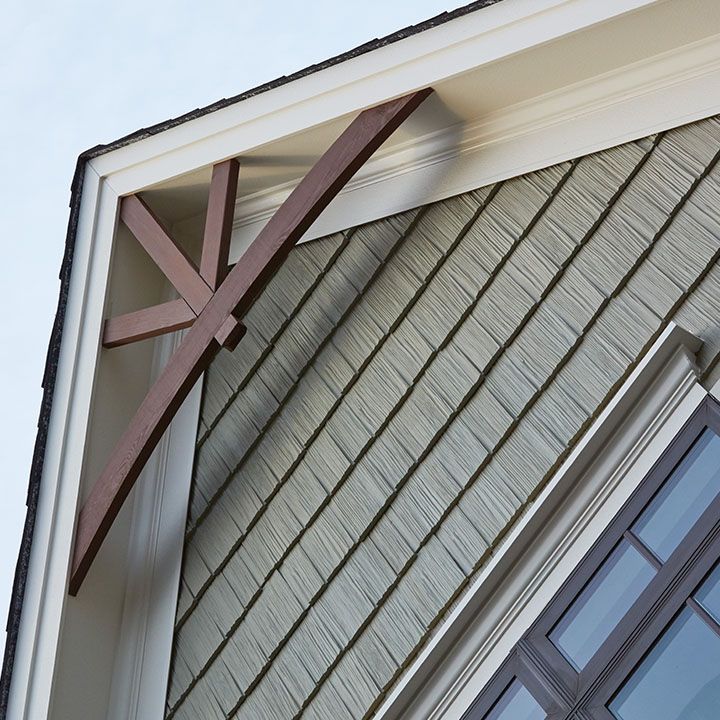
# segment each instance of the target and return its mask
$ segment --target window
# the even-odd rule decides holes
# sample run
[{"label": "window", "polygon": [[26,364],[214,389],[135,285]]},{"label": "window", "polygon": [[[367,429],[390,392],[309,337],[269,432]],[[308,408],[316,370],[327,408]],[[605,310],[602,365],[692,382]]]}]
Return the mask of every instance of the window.
[{"label": "window", "polygon": [[577,718],[616,720],[715,720],[720,716],[720,407],[709,397],[698,409],[576,569],[465,714],[463,720],[531,720]]}]

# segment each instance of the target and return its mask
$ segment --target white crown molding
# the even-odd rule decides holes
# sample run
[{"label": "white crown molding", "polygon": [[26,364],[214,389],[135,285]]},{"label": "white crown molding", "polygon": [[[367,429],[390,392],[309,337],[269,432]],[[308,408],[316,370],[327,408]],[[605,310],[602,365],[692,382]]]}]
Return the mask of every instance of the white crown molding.
[{"label": "white crown molding", "polygon": [[[303,242],[527,172],[720,113],[720,97],[715,90],[720,86],[720,36],[714,36],[512,106],[473,122],[452,125],[377,153],[342,191],[304,236]],[[237,260],[296,185],[294,181],[237,199],[230,259]],[[194,217],[178,225],[195,227],[203,219]]]},{"label": "white crown molding", "polygon": [[452,77],[640,9],[659,4],[660,0],[505,0],[478,12],[469,14],[264,92],[97,157],[92,162],[98,174],[107,178],[116,192],[123,195],[267,144],[338,118],[348,117],[387,100],[430,85],[434,86]]},{"label": "white crown molding", "polygon": [[458,720],[546,605],[707,394],[698,381],[695,357],[701,342],[671,322],[605,408],[521,519],[517,522],[469,590],[387,698],[376,716],[384,720],[422,717],[431,720]]}]

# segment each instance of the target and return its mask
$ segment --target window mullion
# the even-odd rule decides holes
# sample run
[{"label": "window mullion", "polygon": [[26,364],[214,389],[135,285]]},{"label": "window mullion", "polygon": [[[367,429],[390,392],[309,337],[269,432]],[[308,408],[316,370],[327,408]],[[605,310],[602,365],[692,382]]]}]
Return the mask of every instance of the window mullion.
[{"label": "window mullion", "polygon": [[633,533],[629,528],[623,535],[623,536],[658,572],[662,568],[662,564],[660,561]]},{"label": "window mullion", "polygon": [[[712,534],[701,543],[701,549],[696,549],[682,564],[677,557],[665,566],[664,572],[672,571],[672,579],[665,583],[666,589],[644,613],[638,611],[639,621],[635,629],[604,669],[585,701],[589,706],[606,705],[678,615],[682,608],[688,605],[687,600],[715,564],[720,556],[720,521],[714,526]],[[681,565],[672,569],[668,565]]]},{"label": "window mullion", "polygon": [[720,636],[720,625],[715,620],[694,598],[690,597],[686,602],[689,608],[705,622],[716,635]]}]

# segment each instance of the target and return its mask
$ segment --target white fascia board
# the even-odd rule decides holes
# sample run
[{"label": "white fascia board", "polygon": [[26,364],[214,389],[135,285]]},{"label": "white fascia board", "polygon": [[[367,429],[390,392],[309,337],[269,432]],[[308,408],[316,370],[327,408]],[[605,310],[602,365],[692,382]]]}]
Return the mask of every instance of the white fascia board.
[{"label": "white fascia board", "polygon": [[[472,124],[447,128],[372,158],[304,235],[303,242],[452,196],[720,113],[720,35],[576,84],[489,115]],[[295,186],[288,184],[237,200],[230,258],[236,262]],[[197,224],[202,218],[188,221]]]},{"label": "white fascia board", "polygon": [[33,537],[7,713],[8,720],[48,717],[66,594],[86,437],[98,356],[105,297],[117,215],[117,196],[90,167],[86,167],[74,247],[73,262],[49,426]]},{"label": "white fascia board", "polygon": [[372,106],[423,87],[431,86],[468,71],[635,10],[655,4],[658,0],[505,0],[499,3],[268,91],[95,158],[92,163],[97,173],[109,181],[116,193],[124,195],[233,156]]},{"label": "white fascia board", "polygon": [[[80,597],[71,599],[67,593],[77,512],[81,496],[83,468],[88,452],[86,442],[92,417],[92,401],[96,388],[101,334],[117,218],[118,196],[88,167],[84,180],[71,277],[32,546],[7,711],[7,720],[30,720],[57,717],[58,665],[63,638],[69,633],[66,620],[72,604],[104,601],[84,588]],[[128,573],[121,624],[106,639],[107,667],[113,667],[112,677],[100,676],[104,669],[84,667],[84,657],[70,658],[85,670],[84,681],[90,693],[94,684],[110,687],[111,697],[101,716],[119,720],[141,719],[162,716],[171,654],[177,596],[202,385],[201,378],[186,399],[141,476],[134,499],[130,544],[125,551],[126,537],[108,538],[104,544],[122,542],[118,557],[127,555]],[[156,339],[153,376],[157,376],[180,340],[181,333]],[[82,689],[67,701],[67,688],[59,688],[65,693],[64,709],[75,703],[72,716],[83,717],[89,705]],[[144,380],[147,368],[137,368],[138,383]],[[119,572],[121,568],[107,568],[108,573]]]},{"label": "white fascia board", "polygon": [[698,381],[695,355],[702,342],[674,324],[670,323],[499,547],[470,588],[384,702],[376,716],[385,720],[422,717],[428,720],[459,720],[490,678],[635,489],[708,393]]}]

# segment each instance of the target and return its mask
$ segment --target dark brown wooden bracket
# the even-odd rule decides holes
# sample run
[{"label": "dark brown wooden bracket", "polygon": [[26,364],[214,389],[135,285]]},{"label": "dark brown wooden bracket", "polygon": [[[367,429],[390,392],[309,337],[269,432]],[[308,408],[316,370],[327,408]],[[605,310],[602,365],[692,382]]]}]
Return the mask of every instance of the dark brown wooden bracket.
[{"label": "dark brown wooden bracket", "polygon": [[106,321],[103,343],[108,348],[189,326],[189,330],[120,438],[78,516],[69,593],[76,595],[102,543],[139,474],[188,393],[223,345],[233,347],[245,331],[237,318],[243,316],[262,287],[278,269],[296,243],[347,182],[394,131],[433,91],[427,88],[362,112],[316,163],[272,217],[243,256],[225,278],[238,169],[234,159],[214,166],[200,269],[193,265],[141,199],[135,196],[123,199],[120,216],[182,296],[180,300]]},{"label": "dark brown wooden bracket", "polygon": [[[180,295],[180,299],[106,320],[103,333],[103,347],[111,348],[153,337],[190,326],[205,307],[227,272],[233,213],[237,187],[239,165],[236,160],[232,159],[214,166],[211,180],[203,243],[200,270],[170,235],[161,222],[143,200],[137,195],[122,198],[120,208],[120,218],[173,285]],[[231,337],[242,334],[234,317],[230,317],[223,331],[224,336]]]}]

